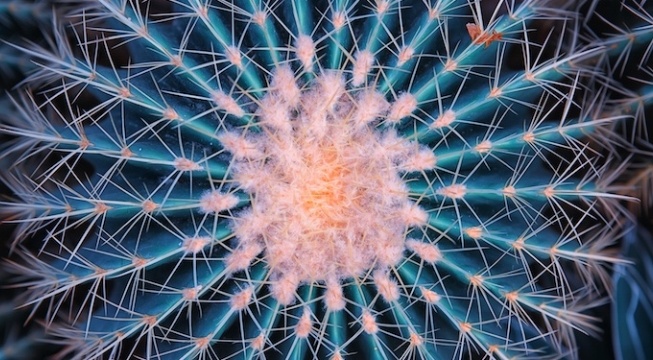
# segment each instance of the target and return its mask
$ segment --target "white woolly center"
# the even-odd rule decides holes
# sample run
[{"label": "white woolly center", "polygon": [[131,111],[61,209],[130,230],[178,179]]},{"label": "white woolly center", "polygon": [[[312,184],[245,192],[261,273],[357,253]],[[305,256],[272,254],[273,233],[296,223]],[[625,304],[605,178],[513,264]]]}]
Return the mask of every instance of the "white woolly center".
[{"label": "white woolly center", "polygon": [[[222,143],[234,156],[234,179],[252,195],[251,208],[239,215],[233,224],[239,249],[262,248],[264,259],[270,268],[273,296],[283,303],[290,303],[296,287],[303,282],[324,282],[364,276],[371,269],[384,269],[398,263],[405,248],[405,235],[408,227],[424,225],[428,215],[408,198],[407,189],[399,174],[409,168],[415,170],[415,158],[421,156],[430,159],[418,167],[434,167],[435,158],[430,151],[397,135],[393,130],[377,131],[376,122],[386,120],[393,107],[383,96],[372,89],[363,89],[355,93],[347,92],[344,79],[337,74],[323,74],[308,89],[300,91],[289,68],[279,68],[273,77],[269,92],[260,102],[261,106],[257,114],[263,133],[242,135],[238,147],[231,134],[224,137],[232,141]],[[228,259],[229,263],[240,264],[252,259]],[[231,257],[244,256],[245,251],[236,250]]]}]

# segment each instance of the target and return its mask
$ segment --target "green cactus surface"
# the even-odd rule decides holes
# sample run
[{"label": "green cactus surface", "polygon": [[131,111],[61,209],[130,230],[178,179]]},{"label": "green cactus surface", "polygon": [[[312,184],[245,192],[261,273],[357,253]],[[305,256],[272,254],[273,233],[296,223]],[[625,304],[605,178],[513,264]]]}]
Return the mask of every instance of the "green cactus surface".
[{"label": "green cactus surface", "polygon": [[0,217],[18,228],[10,242],[15,255],[7,267],[25,288],[26,303],[46,310],[49,329],[76,359],[560,359],[576,357],[574,332],[594,334],[598,328],[584,310],[602,302],[600,288],[609,280],[608,267],[616,261],[606,250],[620,233],[618,198],[606,187],[612,175],[602,153],[601,129],[619,118],[596,111],[606,94],[583,84],[593,83],[603,46],[581,47],[572,28],[578,18],[569,4],[549,1],[386,0],[232,0],[177,0],[173,1],[91,0],[72,18],[74,37],[57,36],[51,50],[27,47],[23,51],[41,67],[29,80],[42,87],[18,99],[23,116],[0,124],[0,132],[12,139],[0,147],[0,179],[13,195],[0,203]]}]

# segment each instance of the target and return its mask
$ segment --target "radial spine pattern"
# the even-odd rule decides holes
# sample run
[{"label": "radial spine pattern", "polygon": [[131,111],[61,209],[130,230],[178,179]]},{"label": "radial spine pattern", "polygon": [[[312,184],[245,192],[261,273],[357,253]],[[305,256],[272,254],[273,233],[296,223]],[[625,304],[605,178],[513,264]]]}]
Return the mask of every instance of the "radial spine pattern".
[{"label": "radial spine pattern", "polygon": [[[593,323],[581,312],[592,304],[611,258],[603,253],[617,230],[615,216],[603,216],[599,209],[618,209],[596,177],[606,172],[585,139],[606,122],[589,109],[601,96],[582,92],[581,82],[593,74],[581,64],[599,54],[592,49],[577,50],[561,29],[557,45],[536,44],[531,26],[538,20],[562,20],[571,13],[546,7],[544,1],[500,1],[488,11],[478,2],[462,0],[423,1],[185,0],[157,2],[98,0],[82,12],[74,44],[61,37],[55,50],[29,50],[43,64],[32,83],[47,84],[39,97],[23,101],[24,119],[1,127],[0,131],[17,138],[2,149],[8,171],[0,176],[16,196],[2,207],[6,219],[19,223],[14,245],[25,261],[13,263],[10,268],[30,285],[29,300],[48,309],[56,335],[72,349],[74,359],[342,359],[565,358],[574,356],[574,331],[593,332]],[[40,111],[48,104],[63,100],[70,106],[54,115]],[[39,242],[41,251],[32,253],[25,244]]]}]

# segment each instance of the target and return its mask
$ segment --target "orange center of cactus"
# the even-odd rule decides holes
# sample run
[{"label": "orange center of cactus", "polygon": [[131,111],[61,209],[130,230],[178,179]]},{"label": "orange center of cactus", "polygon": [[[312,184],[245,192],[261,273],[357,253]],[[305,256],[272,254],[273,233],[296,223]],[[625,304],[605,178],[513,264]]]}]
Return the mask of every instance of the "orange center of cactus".
[{"label": "orange center of cactus", "polygon": [[233,177],[243,189],[251,193],[251,208],[237,215],[233,226],[239,246],[227,262],[235,264],[249,263],[245,256],[256,256],[256,249],[263,250],[263,258],[270,268],[271,290],[276,299],[283,303],[290,303],[297,286],[303,283],[338,281],[345,278],[366,276],[370,269],[386,268],[399,262],[405,247],[405,235],[409,227],[424,225],[428,215],[409,199],[407,189],[401,178],[402,172],[413,170],[415,155],[425,150],[399,136],[392,130],[378,130],[378,123],[385,121],[392,107],[381,94],[368,90],[346,91],[344,79],[340,75],[326,74],[317,78],[314,85],[304,90],[299,89],[290,70],[282,67],[274,76],[268,93],[262,100],[256,116],[262,132],[242,134],[238,143],[231,135],[229,150],[235,157]]}]

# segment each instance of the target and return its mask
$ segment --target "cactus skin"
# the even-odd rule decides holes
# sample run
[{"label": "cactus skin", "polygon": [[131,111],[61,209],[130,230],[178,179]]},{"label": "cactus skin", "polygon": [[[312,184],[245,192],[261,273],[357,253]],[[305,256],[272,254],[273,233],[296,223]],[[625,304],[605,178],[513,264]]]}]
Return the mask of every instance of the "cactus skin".
[{"label": "cactus skin", "polygon": [[634,263],[625,266],[621,264],[616,267],[613,277],[613,282],[615,298],[613,302],[612,315],[612,334],[615,353],[613,358],[618,360],[633,359],[644,360],[650,358],[653,353],[653,344],[645,339],[653,332],[653,292],[649,286],[653,281],[653,267],[651,266],[653,257],[653,240],[649,231],[640,225],[624,237],[622,248],[622,255]]},{"label": "cactus skin", "polygon": [[25,355],[34,358],[34,349],[39,348],[38,340],[43,336],[42,331],[33,333],[26,336],[17,336],[19,331],[15,324],[26,319],[14,319],[15,315],[14,304],[10,302],[4,302],[0,304],[0,319],[3,325],[0,329],[0,359],[5,360],[11,360],[26,359]]},{"label": "cactus skin", "polygon": [[24,75],[35,69],[35,65],[31,62],[32,58],[18,49],[16,45],[24,46],[29,42],[43,43],[47,33],[46,29],[51,28],[54,20],[53,11],[47,7],[53,5],[48,1],[7,0],[0,3],[0,87],[9,88],[24,78]]},{"label": "cactus skin", "polygon": [[[14,300],[16,293],[11,290],[3,289],[3,293],[0,299],[0,360],[44,359],[54,354],[61,349],[52,344],[53,338],[45,333],[44,329],[34,324],[25,325],[30,315],[29,308],[18,310],[16,309],[20,304]],[[5,273],[0,272],[0,283],[4,285],[10,282]]]},{"label": "cactus skin", "polygon": [[[24,277],[32,303],[47,307],[56,334],[76,352],[73,359],[354,358],[565,358],[574,356],[573,331],[593,332],[595,326],[581,311],[594,304],[595,289],[606,276],[603,266],[615,260],[601,253],[615,235],[618,207],[597,178],[605,172],[583,139],[610,119],[597,118],[593,110],[601,95],[575,96],[580,81],[594,74],[578,65],[600,52],[574,49],[548,58],[537,53],[526,31],[536,19],[558,15],[539,1],[500,2],[494,17],[481,18],[480,4],[463,1],[336,1],[311,4],[301,1],[176,1],[158,14],[129,1],[99,0],[84,22],[105,32],[98,41],[81,34],[69,49],[61,36],[54,52],[30,51],[45,64],[35,79],[52,81],[47,101],[62,99],[70,106],[53,120],[26,99],[21,120],[10,121],[1,131],[18,137],[2,149],[5,172],[0,177],[16,196],[1,208],[7,219],[19,223],[14,244],[23,260],[10,263],[12,271]],[[345,250],[373,254],[362,267],[332,259],[335,270],[323,275],[298,270],[319,252],[315,245],[299,242],[292,261],[282,252],[279,226],[312,221],[322,226],[314,229],[327,239],[351,238],[357,242]],[[310,159],[358,164],[352,169],[327,169],[316,191],[311,178],[287,171]],[[129,55],[128,66],[97,60],[109,40],[117,41]],[[334,185],[340,179],[355,179],[368,202],[342,196],[352,183]],[[525,63],[513,68],[506,64],[510,53],[523,47]],[[312,136],[335,152],[335,160],[300,135]],[[339,205],[356,216],[350,222],[331,218]],[[388,248],[375,247],[382,232],[396,240],[398,227],[402,242],[387,241]],[[95,106],[78,101],[80,92],[95,97]],[[474,22],[481,32],[471,39],[466,24]],[[383,221],[365,214],[381,214],[380,209],[393,209]],[[377,140],[373,155],[359,147]],[[285,183],[288,196],[270,191]],[[603,217],[599,211],[604,205],[616,212]],[[382,227],[362,231],[359,222]],[[331,250],[337,245],[325,241],[316,245]],[[293,204],[312,214],[305,220]],[[281,81],[286,70],[292,69],[291,81]],[[329,131],[320,131],[316,123],[326,121]],[[589,218],[600,226],[583,227]],[[333,105],[325,114],[314,110]],[[355,268],[350,277],[341,268]],[[281,210],[271,206],[287,200]],[[303,227],[305,238],[316,238]],[[369,188],[368,181],[386,188]],[[36,240],[40,251],[29,250]]]}]

